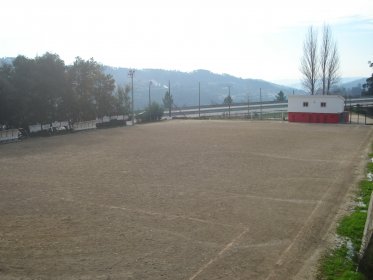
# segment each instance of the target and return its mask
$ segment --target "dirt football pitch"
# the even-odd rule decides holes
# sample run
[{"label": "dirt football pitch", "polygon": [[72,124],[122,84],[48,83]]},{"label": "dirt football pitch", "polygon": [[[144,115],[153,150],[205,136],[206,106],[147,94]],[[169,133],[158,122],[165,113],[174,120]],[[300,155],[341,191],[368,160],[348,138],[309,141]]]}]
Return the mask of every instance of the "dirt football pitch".
[{"label": "dirt football pitch", "polygon": [[344,206],[350,193],[354,190],[364,168],[372,139],[372,126],[305,124],[279,122],[221,121],[174,121],[90,131],[51,137],[29,139],[17,143],[0,145],[0,279],[106,279],[172,280],[231,279],[312,279],[312,273],[319,254],[328,243],[327,239],[338,213]]}]

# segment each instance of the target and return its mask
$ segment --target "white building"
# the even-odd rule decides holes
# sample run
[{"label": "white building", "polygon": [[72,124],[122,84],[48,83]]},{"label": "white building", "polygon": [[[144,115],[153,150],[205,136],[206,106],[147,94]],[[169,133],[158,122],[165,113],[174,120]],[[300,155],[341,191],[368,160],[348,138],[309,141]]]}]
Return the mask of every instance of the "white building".
[{"label": "white building", "polygon": [[288,95],[288,118],[289,122],[296,122],[319,123],[344,123],[348,122],[348,114],[344,112],[345,103],[345,99],[341,96],[337,95]]}]

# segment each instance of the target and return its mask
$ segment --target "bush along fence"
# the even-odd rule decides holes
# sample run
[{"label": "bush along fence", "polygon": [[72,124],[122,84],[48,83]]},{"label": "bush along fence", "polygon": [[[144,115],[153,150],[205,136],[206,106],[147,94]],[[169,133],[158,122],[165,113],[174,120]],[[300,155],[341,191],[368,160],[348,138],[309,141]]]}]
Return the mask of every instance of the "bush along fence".
[{"label": "bush along fence", "polygon": [[[334,280],[364,280],[373,279],[373,247],[372,243],[373,213],[373,201],[372,197],[373,183],[373,164],[372,159],[367,166],[367,178],[359,182],[359,189],[355,201],[355,205],[353,211],[348,215],[342,218],[337,228],[338,246],[327,253],[322,259],[320,263],[317,279]],[[373,158],[373,154],[370,154],[370,158]]]}]

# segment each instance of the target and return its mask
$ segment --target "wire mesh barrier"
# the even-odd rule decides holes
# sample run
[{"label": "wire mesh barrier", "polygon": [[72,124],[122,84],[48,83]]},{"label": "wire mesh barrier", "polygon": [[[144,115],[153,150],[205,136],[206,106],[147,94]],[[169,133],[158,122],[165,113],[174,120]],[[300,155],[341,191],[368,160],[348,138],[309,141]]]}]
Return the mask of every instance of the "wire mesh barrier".
[{"label": "wire mesh barrier", "polygon": [[[288,113],[284,111],[270,111],[262,112],[258,111],[246,112],[236,112],[232,111],[234,112],[224,112],[219,115],[215,115],[214,117],[216,118],[231,119],[238,119],[259,120],[269,120],[286,121],[288,118]],[[209,116],[210,119],[214,116]],[[203,118],[202,114],[201,115]]]},{"label": "wire mesh barrier", "polygon": [[352,124],[358,124],[373,125],[373,107],[363,107],[358,104],[355,106],[349,106],[348,110],[350,114],[350,118],[349,122]]}]

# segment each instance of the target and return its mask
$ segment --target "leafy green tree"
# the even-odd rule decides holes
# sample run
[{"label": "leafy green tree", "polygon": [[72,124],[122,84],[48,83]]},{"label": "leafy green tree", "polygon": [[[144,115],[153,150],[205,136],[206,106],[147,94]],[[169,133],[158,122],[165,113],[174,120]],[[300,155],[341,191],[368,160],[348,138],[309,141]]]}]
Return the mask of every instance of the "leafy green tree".
[{"label": "leafy green tree", "polygon": [[66,81],[66,68],[64,63],[57,54],[46,53],[40,57],[36,57],[34,61],[35,65],[34,81],[35,85],[34,91],[32,93],[32,108],[37,111],[34,114],[39,122],[48,123],[58,120],[65,120],[65,116],[59,114],[62,105],[62,98],[68,89]]},{"label": "leafy green tree", "polygon": [[14,59],[12,71],[9,73],[9,79],[14,89],[11,98],[10,107],[11,105],[11,114],[9,118],[13,125],[22,126],[26,126],[32,123],[44,123],[51,122],[57,119],[57,111],[59,104],[60,98],[68,88],[65,82],[65,66],[63,61],[55,54],[47,53],[34,59],[29,59],[23,56],[19,56]]},{"label": "leafy green tree", "polygon": [[[15,127],[23,127],[37,123],[49,123],[57,120],[87,120],[106,115],[111,115],[115,113],[118,105],[118,97],[113,94],[115,87],[115,82],[112,76],[104,73],[102,66],[92,59],[85,61],[78,57],[72,66],[67,67],[57,54],[46,53],[34,59],[30,59],[20,55],[13,60],[12,65],[1,65],[0,70],[0,123]],[[120,97],[122,106],[128,106],[128,95]]]},{"label": "leafy green tree", "polygon": [[101,117],[108,115],[112,115],[115,110],[115,98],[112,94],[115,88],[115,82],[111,75],[105,75],[102,71],[97,74],[96,81],[96,85],[94,93],[96,106],[96,116]]},{"label": "leafy green tree", "polygon": [[123,87],[122,86],[118,86],[115,94],[115,98],[116,98],[115,102],[115,106],[116,114],[120,115],[125,114],[123,115],[128,115],[130,114],[131,104],[131,100],[129,95],[130,91],[130,87],[131,86],[127,85]]},{"label": "leafy green tree", "polygon": [[77,57],[74,63],[68,70],[69,81],[72,91],[72,95],[74,104],[72,113],[74,121],[81,120],[87,120],[92,119],[96,116],[95,107],[94,89],[95,83],[95,71],[96,65],[93,59],[85,61],[79,57]]},{"label": "leafy green tree", "polygon": [[275,101],[282,102],[287,100],[287,99],[284,93],[282,92],[284,91],[280,91],[275,97]]},{"label": "leafy green tree", "polygon": [[35,76],[35,64],[34,60],[25,57],[20,55],[16,57],[13,61],[13,70],[11,76],[11,82],[14,86],[14,90],[12,98],[14,107],[11,108],[12,112],[14,125],[19,127],[26,126],[30,123],[34,123],[40,121],[34,112],[38,110],[38,105],[35,109],[33,98],[35,95],[36,81]]},{"label": "leafy green tree", "polygon": [[[364,91],[363,92],[364,95],[373,95],[373,72],[371,76],[371,77],[368,78],[367,77],[366,82],[363,86]],[[368,64],[369,62],[369,67],[373,68],[373,62],[369,61]]]},{"label": "leafy green tree", "polygon": [[115,100],[113,96],[113,92],[115,87],[115,82],[111,75],[105,75],[102,66],[92,59],[85,61],[79,57],[77,57],[73,65],[68,70],[69,84],[70,82],[72,93],[72,100],[74,104],[72,115],[74,120],[88,120],[97,117],[101,117],[105,115],[109,115],[115,111]]},{"label": "leafy green tree", "polygon": [[15,94],[14,95],[15,90],[11,80],[13,69],[12,65],[5,64],[0,67],[0,125],[6,125],[13,126],[17,124],[15,120],[15,111],[16,107],[14,98]]},{"label": "leafy green tree", "polygon": [[158,104],[158,103],[153,101],[150,106],[149,106],[145,108],[145,112],[143,116],[143,120],[148,122],[149,121],[157,121],[161,119],[163,115],[164,109],[163,107]]},{"label": "leafy green tree", "polygon": [[163,96],[163,101],[164,107],[168,109],[169,111],[169,117],[171,117],[171,113],[173,102],[173,97],[171,93],[170,95],[170,91],[167,91],[165,94],[164,98]]}]

